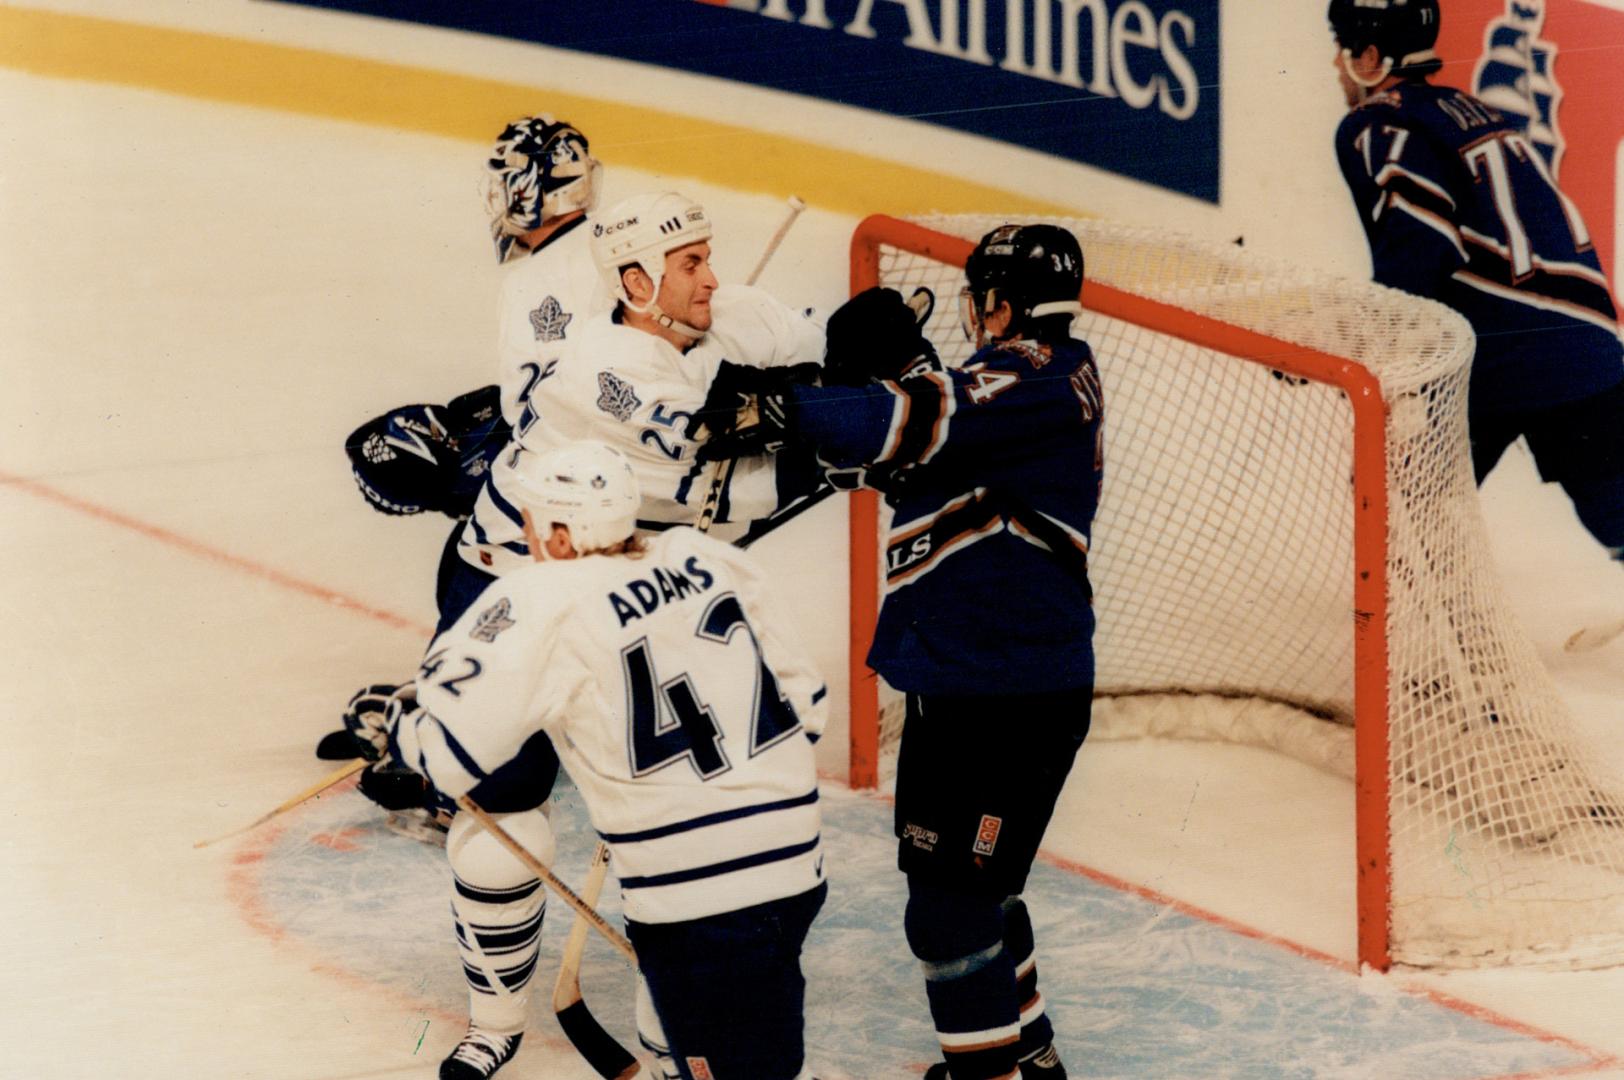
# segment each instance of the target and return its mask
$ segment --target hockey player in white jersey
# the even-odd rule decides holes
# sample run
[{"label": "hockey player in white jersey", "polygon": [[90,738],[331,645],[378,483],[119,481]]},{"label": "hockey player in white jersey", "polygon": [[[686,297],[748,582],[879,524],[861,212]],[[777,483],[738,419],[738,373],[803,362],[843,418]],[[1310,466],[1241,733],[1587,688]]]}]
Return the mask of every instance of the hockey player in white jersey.
[{"label": "hockey player in white jersey", "polygon": [[[497,383],[460,395],[447,404],[404,404],[366,422],[347,438],[346,448],[359,489],[373,508],[395,516],[438,511],[457,521],[444,547],[437,576],[436,599],[442,602],[454,569],[462,564],[456,550],[460,533],[493,461],[506,445],[514,428],[524,426],[530,391],[554,369],[564,349],[592,315],[612,304],[591,254],[589,213],[597,203],[603,166],[591,155],[587,137],[572,125],[545,113],[514,120],[501,131],[486,161],[486,203],[498,262],[504,265],[499,312]],[[324,758],[352,757],[362,749],[355,737],[367,716],[376,719],[402,686],[376,683],[355,693],[346,709],[344,729],[327,736],[317,753]]]},{"label": "hockey player in white jersey", "polygon": [[[573,443],[539,454],[520,450],[506,488],[528,528],[533,560],[504,574],[457,622],[434,640],[419,673],[417,707],[394,716],[387,738],[390,756],[424,775],[441,795],[505,808],[545,797],[553,779],[550,765],[528,776],[525,763],[547,735],[580,790],[595,828],[613,852],[631,940],[681,1076],[688,1080],[804,1080],[801,953],[805,935],[826,894],[813,740],[824,725],[826,688],[774,609],[761,572],[741,551],[690,528],[676,527],[645,540],[637,537],[638,482],[624,457],[601,443]],[[503,985],[535,966],[535,937],[485,926],[481,917],[504,897],[539,897],[540,887],[469,814],[455,819],[448,842],[457,876],[456,912],[465,965],[484,974],[493,991],[473,994],[470,1032],[445,1077],[487,1077],[513,1056],[525,1024],[524,994]],[[503,824],[549,863],[552,840],[538,809],[504,815]],[[483,858],[518,874],[470,896],[460,868]]]},{"label": "hockey player in white jersey", "polygon": [[[824,330],[809,312],[791,309],[761,289],[741,284],[720,284],[710,266],[711,222],[702,207],[678,193],[633,196],[594,218],[593,256],[604,283],[618,301],[612,311],[593,316],[569,344],[559,364],[542,376],[530,395],[532,419],[515,430],[514,439],[528,451],[541,451],[580,439],[599,439],[617,448],[632,464],[644,495],[639,523],[646,531],[696,520],[706,492],[706,469],[695,457],[705,438],[689,436],[690,423],[723,365],[751,367],[805,367],[809,377],[823,358]],[[521,522],[507,490],[512,481],[503,456],[495,465],[462,537],[462,558],[479,573],[463,586],[482,588],[486,578],[529,559]],[[724,526],[761,518],[814,488],[820,475],[810,454],[741,460],[721,496],[716,520]]]}]

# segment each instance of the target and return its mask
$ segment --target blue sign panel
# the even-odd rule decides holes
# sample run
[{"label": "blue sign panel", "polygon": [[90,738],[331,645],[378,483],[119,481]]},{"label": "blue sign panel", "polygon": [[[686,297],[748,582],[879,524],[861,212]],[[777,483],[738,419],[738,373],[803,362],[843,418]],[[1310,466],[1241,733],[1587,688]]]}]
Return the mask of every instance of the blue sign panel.
[{"label": "blue sign panel", "polygon": [[1216,203],[1219,196],[1219,0],[582,0],[505,0],[501,3],[469,3],[465,0],[281,0],[287,2],[449,27],[720,77],[948,127],[1103,168],[1128,177]]}]

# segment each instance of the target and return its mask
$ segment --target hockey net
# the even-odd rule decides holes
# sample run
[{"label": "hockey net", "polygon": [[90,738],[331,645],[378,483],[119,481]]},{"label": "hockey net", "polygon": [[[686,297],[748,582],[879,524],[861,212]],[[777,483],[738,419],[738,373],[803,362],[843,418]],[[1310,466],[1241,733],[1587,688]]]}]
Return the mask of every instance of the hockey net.
[{"label": "hockey net", "polygon": [[[1095,735],[1215,739],[1265,745],[1350,777],[1355,788],[1360,960],[1373,966],[1474,967],[1502,964],[1589,967],[1624,963],[1624,783],[1586,749],[1540,660],[1501,595],[1479,511],[1464,426],[1472,331],[1452,310],[1371,284],[1341,280],[1167,234],[1084,220],[1059,220],[1079,236],[1088,270],[1076,332],[1095,348],[1106,396],[1104,493],[1093,535],[1091,566],[1098,626]],[[955,304],[971,244],[1000,220],[959,216],[910,221],[870,217],[852,238],[852,286],[930,287],[939,299],[926,332],[950,366],[968,355]],[[852,785],[886,784],[900,736],[902,701],[864,663],[879,595],[884,508],[868,495],[852,503]]]}]

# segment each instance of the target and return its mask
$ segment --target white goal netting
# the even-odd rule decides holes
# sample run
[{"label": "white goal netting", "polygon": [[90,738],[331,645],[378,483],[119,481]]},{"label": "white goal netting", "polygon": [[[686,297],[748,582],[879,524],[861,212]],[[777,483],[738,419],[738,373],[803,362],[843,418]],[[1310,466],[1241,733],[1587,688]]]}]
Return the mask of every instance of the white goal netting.
[{"label": "white goal netting", "polygon": [[[1372,469],[1388,500],[1384,611],[1362,609],[1355,597],[1355,413],[1343,388],[1271,368],[1268,355],[1242,359],[1187,343],[1183,317],[1132,322],[1088,312],[1076,328],[1097,352],[1106,395],[1105,487],[1091,554],[1098,623],[1097,738],[1129,733],[1258,742],[1356,778],[1353,730],[1380,724],[1390,748],[1385,786],[1360,777],[1359,798],[1378,798],[1391,835],[1379,874],[1391,885],[1388,911],[1360,913],[1389,925],[1392,959],[1416,966],[1479,966],[1501,963],[1595,966],[1624,963],[1624,783],[1587,752],[1537,655],[1503,600],[1478,509],[1465,432],[1466,388],[1473,340],[1466,322],[1446,308],[1367,283],[1346,281],[1171,235],[1092,221],[1065,220],[1082,242],[1089,281],[1353,362],[1376,376],[1385,405],[1386,466]],[[879,248],[880,282],[904,291],[928,285],[939,299],[927,332],[949,364],[963,361],[970,347],[956,325],[960,267],[886,243]],[[1386,706],[1356,705],[1356,668],[1381,661],[1380,648],[1354,648],[1360,619],[1385,643]],[[932,231],[974,241],[1001,220],[952,216],[918,221]],[[895,744],[901,717],[897,696],[883,690],[877,723],[882,757]]]}]

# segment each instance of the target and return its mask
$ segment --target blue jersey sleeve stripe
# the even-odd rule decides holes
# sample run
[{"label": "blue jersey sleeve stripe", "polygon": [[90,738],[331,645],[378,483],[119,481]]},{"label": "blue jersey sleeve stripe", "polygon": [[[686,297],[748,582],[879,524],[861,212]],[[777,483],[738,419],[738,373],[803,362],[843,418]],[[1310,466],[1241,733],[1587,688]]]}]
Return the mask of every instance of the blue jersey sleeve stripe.
[{"label": "blue jersey sleeve stripe", "polygon": [[807,794],[802,796],[718,812],[635,832],[623,833],[599,833],[600,837],[608,844],[635,843],[658,839],[677,834],[758,815],[809,805],[818,802],[818,792],[815,788]]},{"label": "blue jersey sleeve stripe", "polygon": [[820,835],[806,842],[766,851],[726,861],[663,874],[621,878],[620,882],[622,890],[637,889],[683,884],[791,859],[814,850],[820,844]]}]

